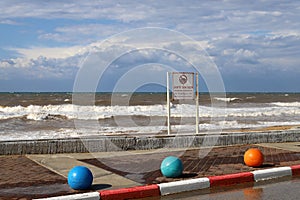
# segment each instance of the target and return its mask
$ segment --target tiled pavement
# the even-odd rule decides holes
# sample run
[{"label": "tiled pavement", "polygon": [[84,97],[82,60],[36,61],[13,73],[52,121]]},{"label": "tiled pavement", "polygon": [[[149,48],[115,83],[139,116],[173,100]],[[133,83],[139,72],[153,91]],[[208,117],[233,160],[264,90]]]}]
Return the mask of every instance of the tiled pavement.
[{"label": "tiled pavement", "polygon": [[[65,178],[37,164],[31,160],[23,156],[7,156],[3,157],[0,157],[1,168],[0,169],[0,188],[8,188],[14,186],[24,187],[29,186],[35,184],[66,183]],[[43,177],[41,180],[41,176]]]},{"label": "tiled pavement", "polygon": [[0,156],[0,199],[29,199],[39,197],[46,197],[52,194],[59,195],[75,193],[76,191],[70,189],[67,185],[67,179],[57,174],[38,164],[24,156]]},{"label": "tiled pavement", "polygon": [[[87,159],[82,161],[89,163],[121,175],[140,183],[146,184],[166,182],[190,178],[195,178],[219,175],[252,171],[256,169],[245,165],[244,166],[243,158],[244,152],[251,147],[259,148],[263,153],[265,157],[264,165],[259,168],[264,169],[273,167],[288,166],[300,164],[300,154],[298,153],[279,149],[253,145],[243,145],[241,146],[232,146],[209,149],[195,149],[184,151],[163,152],[148,154],[123,156],[97,159]],[[165,157],[170,155],[179,156],[183,162],[184,170],[182,177],[174,179],[167,179],[163,177],[160,171],[160,163]]]},{"label": "tiled pavement", "polygon": [[[82,155],[78,156],[77,160],[83,163],[88,163],[104,169],[112,173],[120,175],[139,183],[145,184],[166,182],[184,179],[219,175],[233,173],[243,172],[257,170],[254,168],[248,167],[243,164],[243,154],[248,148],[255,147],[261,149],[265,156],[265,161],[262,169],[273,167],[288,166],[300,164],[300,151],[292,151],[275,148],[269,145],[244,145],[240,146],[216,147],[212,149],[194,149],[178,151],[164,149],[163,151],[143,151],[127,153],[113,153],[113,154],[108,152],[103,156],[96,159],[86,158]],[[0,156],[0,199],[29,199],[50,196],[64,195],[79,192],[73,190],[68,187],[66,178],[36,163],[25,156]],[[175,179],[167,179],[162,176],[159,169],[161,161],[168,155],[178,156],[182,159],[184,166],[184,173],[182,177]]]}]

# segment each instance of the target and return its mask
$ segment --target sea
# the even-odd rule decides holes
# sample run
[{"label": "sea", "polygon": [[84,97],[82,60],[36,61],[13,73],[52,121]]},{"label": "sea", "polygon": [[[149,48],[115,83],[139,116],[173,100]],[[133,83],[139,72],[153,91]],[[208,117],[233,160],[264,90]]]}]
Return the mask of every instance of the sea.
[{"label": "sea", "polygon": [[[166,93],[144,93],[85,93],[75,95],[72,93],[0,93],[0,141],[28,140],[91,137],[113,135],[159,135],[166,134],[167,128],[167,116],[168,110],[166,97]],[[260,128],[274,126],[296,126],[300,124],[300,93],[230,93],[220,96],[207,93],[199,93],[199,132],[207,133],[219,131],[223,131]],[[195,127],[196,106],[194,101],[171,101],[170,106],[170,118],[172,134],[180,134],[195,133]],[[79,95],[82,101],[78,101],[78,95]]]}]

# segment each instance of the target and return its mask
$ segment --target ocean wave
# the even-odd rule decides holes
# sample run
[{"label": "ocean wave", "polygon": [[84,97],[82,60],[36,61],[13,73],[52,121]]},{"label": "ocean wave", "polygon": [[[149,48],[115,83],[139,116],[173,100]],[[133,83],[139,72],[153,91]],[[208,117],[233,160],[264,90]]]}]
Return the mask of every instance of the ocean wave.
[{"label": "ocean wave", "polygon": [[26,116],[26,119],[31,120],[39,121],[40,120],[67,120],[68,118],[67,116],[55,114],[41,113],[31,113]]},{"label": "ocean wave", "polygon": [[[167,116],[167,110],[166,105],[155,105],[121,106],[83,106],[68,104],[64,104],[60,105],[54,105],[40,106],[36,105],[24,106],[0,107],[0,120],[15,118],[25,118],[29,120],[60,120],[75,119],[90,120],[107,119],[116,116]],[[215,117],[285,117],[300,118],[300,102],[295,102],[293,103],[274,103],[273,106],[257,107],[230,107],[224,108],[216,107],[200,106],[199,109],[200,117],[214,118]],[[179,104],[171,107],[171,116],[176,117],[195,117],[195,111],[196,113],[195,105],[185,104]]]},{"label": "ocean wave", "polygon": [[300,107],[300,102],[274,102],[269,104],[277,106],[282,107]]},{"label": "ocean wave", "polygon": [[[93,126],[89,127],[81,128],[62,128],[50,130],[19,131],[15,130],[7,131],[0,130],[0,141],[17,140],[29,140],[42,139],[65,138],[75,138],[99,136],[108,135],[141,134],[155,134],[166,133],[168,127],[164,126],[141,126],[127,127],[119,126],[117,127]],[[215,131],[219,132],[223,130],[233,130],[253,128],[261,128],[273,126],[277,126],[284,125],[282,126],[297,125],[297,127],[300,123],[298,122],[284,122],[286,121],[270,122],[259,121],[256,123],[242,123],[235,120],[231,121],[222,121],[211,123],[200,123],[199,128],[200,132],[210,131],[214,132]],[[195,133],[195,125],[183,124],[185,125],[172,125],[171,128],[173,133]]]},{"label": "ocean wave", "polygon": [[227,102],[242,101],[242,99],[240,98],[235,97],[231,98],[224,98],[218,97],[214,97],[215,100],[220,101]]}]

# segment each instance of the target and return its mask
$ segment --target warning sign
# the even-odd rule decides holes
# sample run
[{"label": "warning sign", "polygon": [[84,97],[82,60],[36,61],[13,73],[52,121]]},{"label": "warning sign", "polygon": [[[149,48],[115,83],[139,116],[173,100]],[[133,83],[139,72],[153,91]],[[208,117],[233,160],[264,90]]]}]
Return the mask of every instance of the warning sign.
[{"label": "warning sign", "polygon": [[172,83],[173,99],[176,100],[193,100],[194,98],[195,93],[194,90],[194,73],[192,72],[173,72],[172,75]]}]

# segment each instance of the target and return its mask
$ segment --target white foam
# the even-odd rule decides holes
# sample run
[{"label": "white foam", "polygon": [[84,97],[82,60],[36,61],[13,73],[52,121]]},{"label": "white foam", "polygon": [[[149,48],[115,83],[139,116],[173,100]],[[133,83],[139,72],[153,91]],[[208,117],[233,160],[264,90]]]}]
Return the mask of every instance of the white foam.
[{"label": "white foam", "polygon": [[243,100],[241,99],[236,97],[230,98],[226,97],[228,98],[214,97],[215,100],[226,102],[232,102],[238,100]]},{"label": "white foam", "polygon": [[[227,129],[249,128],[273,126],[278,125],[300,125],[300,102],[291,102],[289,103],[277,102],[269,104],[260,105],[255,104],[245,107],[241,104],[237,107],[232,107],[224,108],[216,107],[200,106],[199,110],[200,116],[200,131],[209,131]],[[36,105],[24,106],[0,107],[0,119],[23,118],[36,121],[51,119],[57,119],[50,116],[61,116],[68,119],[91,120],[110,118],[114,116],[131,116],[135,115],[150,116],[158,116],[165,117],[167,113],[166,105],[109,106],[84,106],[68,104],[52,105],[40,106]],[[124,125],[112,126],[100,124],[95,126],[88,126],[72,128],[65,128],[53,127],[53,130],[16,130],[7,128],[0,128],[0,140],[15,140],[38,139],[61,138],[78,137],[82,136],[120,134],[130,134],[151,133],[155,134],[168,131],[164,121],[160,126],[137,126]],[[195,105],[181,104],[172,106],[171,113],[171,117],[195,117]],[[182,124],[180,125],[172,125],[171,129],[175,132],[195,132],[195,125],[189,124]],[[206,122],[201,121],[204,117]]]},{"label": "white foam", "polygon": [[34,120],[37,121],[46,119],[48,115],[47,113],[29,113],[26,118],[30,120]]},{"label": "white foam", "polygon": [[[44,106],[32,105],[25,107],[21,106],[7,107],[0,107],[0,119],[7,119],[21,117],[25,117],[31,120],[44,120],[50,115],[59,115],[71,119],[83,119],[87,120],[92,119],[102,119],[109,118],[113,116],[139,115],[148,116],[167,116],[166,105],[160,105],[116,106],[83,106],[68,104],[64,104],[62,105],[50,105]],[[272,103],[276,106],[262,107],[253,107],[231,108],[224,108],[214,107],[200,106],[199,111],[200,117],[271,117],[290,116],[296,118],[300,115],[300,102],[296,102],[292,103]],[[171,115],[174,117],[195,117],[195,105],[181,104],[171,107]]]},{"label": "white foam", "polygon": [[56,139],[63,138],[74,138],[82,136],[80,134],[80,133],[73,129],[61,129],[57,130],[47,130],[27,131],[12,131],[14,130],[8,131],[0,131],[0,136],[1,134],[0,141],[17,140],[26,140],[45,139],[49,139],[58,138]]},{"label": "white foam", "polygon": [[282,107],[300,107],[300,102],[274,102],[269,104],[277,106]]},{"label": "white foam", "polygon": [[[166,126],[142,126],[124,127],[120,126],[116,127],[105,127],[98,125],[100,126],[95,126],[80,128],[62,128],[54,130],[48,130],[26,131],[17,131],[13,130],[9,131],[0,130],[0,141],[15,140],[26,140],[62,138],[77,138],[91,136],[111,135],[136,134],[157,134],[168,131]],[[239,123],[236,121],[220,121],[213,123],[204,123],[199,125],[200,132],[211,131],[216,131],[220,133],[221,130],[231,129],[252,128],[265,127],[277,125],[299,125],[299,122],[258,122],[258,124],[247,124]],[[172,125],[171,127],[173,134],[195,133],[195,125]]]}]

